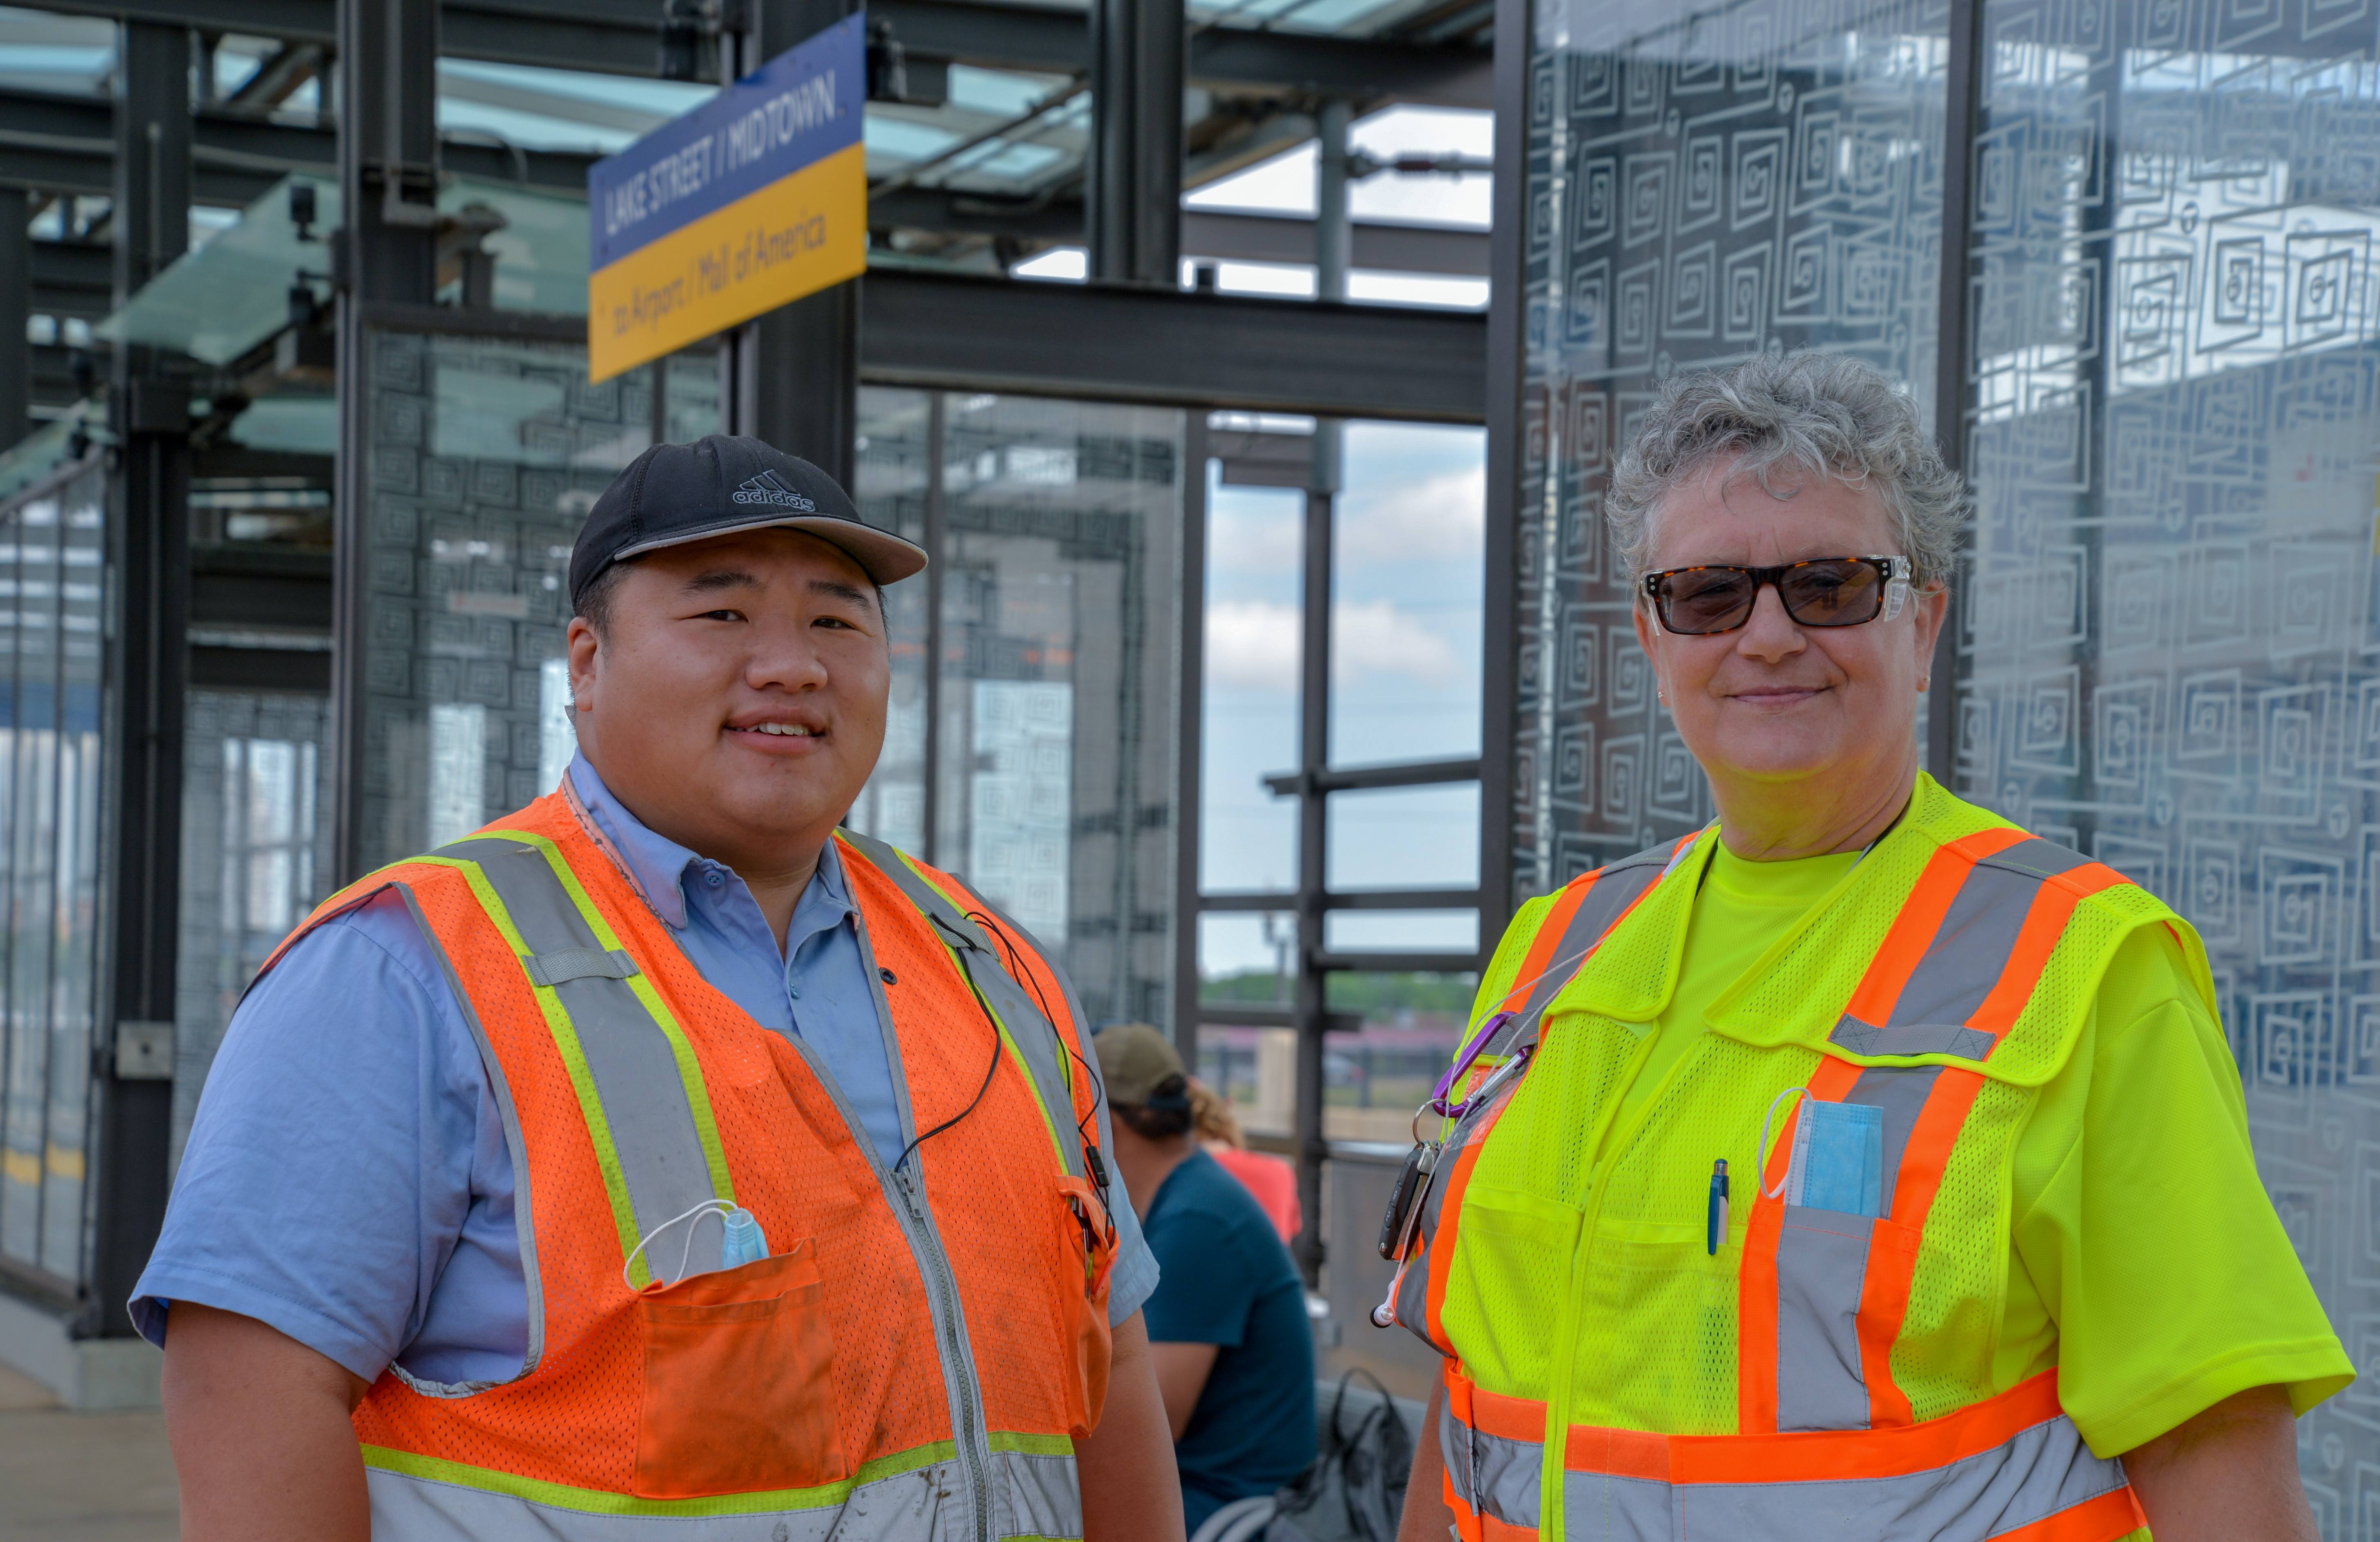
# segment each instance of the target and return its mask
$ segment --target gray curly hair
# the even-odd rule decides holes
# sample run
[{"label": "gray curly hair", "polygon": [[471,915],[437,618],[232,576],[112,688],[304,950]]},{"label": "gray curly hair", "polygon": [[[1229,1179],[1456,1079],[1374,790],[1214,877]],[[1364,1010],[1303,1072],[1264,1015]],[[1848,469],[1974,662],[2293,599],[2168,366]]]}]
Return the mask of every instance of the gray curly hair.
[{"label": "gray curly hair", "polygon": [[1944,583],[1951,574],[1965,507],[1965,487],[1921,428],[1914,406],[1875,367],[1845,354],[1760,354],[1730,369],[1682,373],[1670,376],[1619,460],[1606,502],[1606,517],[1633,585],[1644,574],[1652,542],[1651,520],[1662,497],[1715,460],[1730,457],[1771,496],[1770,472],[1784,464],[1830,475],[1850,486],[1873,485],[1886,507],[1919,589]]}]

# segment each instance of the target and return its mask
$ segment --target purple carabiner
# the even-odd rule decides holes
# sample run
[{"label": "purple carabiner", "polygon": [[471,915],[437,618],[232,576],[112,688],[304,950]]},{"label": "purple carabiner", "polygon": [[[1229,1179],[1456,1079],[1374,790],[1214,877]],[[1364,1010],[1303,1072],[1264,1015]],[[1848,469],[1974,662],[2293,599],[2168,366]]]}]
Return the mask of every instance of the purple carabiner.
[{"label": "purple carabiner", "polygon": [[1427,1108],[1443,1117],[1458,1117],[1468,1100],[1449,1104],[1447,1096],[1468,1071],[1497,1031],[1512,1020],[1514,1013],[1499,1011],[1487,1020],[1463,1045],[1453,1063],[1434,1085]]}]

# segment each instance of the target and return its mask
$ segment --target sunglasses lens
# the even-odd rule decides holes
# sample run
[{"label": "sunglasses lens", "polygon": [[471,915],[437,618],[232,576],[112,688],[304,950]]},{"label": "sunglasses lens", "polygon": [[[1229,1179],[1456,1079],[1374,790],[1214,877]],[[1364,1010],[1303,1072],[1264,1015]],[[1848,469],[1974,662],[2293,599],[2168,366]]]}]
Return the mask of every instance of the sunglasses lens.
[{"label": "sunglasses lens", "polygon": [[1658,597],[1662,621],[1672,631],[1686,634],[1703,634],[1730,630],[1742,624],[1750,613],[1756,591],[1750,575],[1740,569],[1713,568],[1687,569],[1665,575]]},{"label": "sunglasses lens", "polygon": [[1875,564],[1853,559],[1812,562],[1796,567],[1779,580],[1779,594],[1788,613],[1799,624],[1814,627],[1854,626],[1874,619],[1881,608],[1884,586],[1883,576]]}]

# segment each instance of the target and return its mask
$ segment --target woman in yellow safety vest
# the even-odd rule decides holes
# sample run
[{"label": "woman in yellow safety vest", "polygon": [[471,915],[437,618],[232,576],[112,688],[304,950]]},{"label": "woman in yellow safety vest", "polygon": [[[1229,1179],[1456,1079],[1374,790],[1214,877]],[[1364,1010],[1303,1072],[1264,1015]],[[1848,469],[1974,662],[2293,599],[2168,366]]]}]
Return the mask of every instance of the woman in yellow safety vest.
[{"label": "woman in yellow safety vest", "polygon": [[1885,378],[1847,358],[1765,355],[1728,372],[1674,376],[1644,417],[1609,492],[1608,517],[1636,596],[1634,624],[1679,732],[1709,777],[1720,820],[1696,836],[1610,863],[1523,908],[1483,981],[1471,1036],[1432,1106],[1383,1243],[1401,1267],[1382,1311],[1445,1356],[1406,1501],[1404,1542],[1711,1538],[1733,1542],[2115,1542],[2154,1524],[2158,1542],[2314,1537],[2296,1469],[2292,1420],[2354,1374],[2260,1184],[2203,947],[2187,922],[2118,873],[1958,799],[1918,770],[1914,720],[1942,622],[1963,492]]}]

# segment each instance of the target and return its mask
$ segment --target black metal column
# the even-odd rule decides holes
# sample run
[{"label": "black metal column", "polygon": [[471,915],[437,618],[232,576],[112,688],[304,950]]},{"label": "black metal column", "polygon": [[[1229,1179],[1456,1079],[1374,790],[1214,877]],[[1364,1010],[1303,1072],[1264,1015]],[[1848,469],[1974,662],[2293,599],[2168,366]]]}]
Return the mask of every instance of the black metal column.
[{"label": "black metal column", "polygon": [[937,391],[929,394],[927,427],[928,455],[924,543],[930,558],[925,575],[927,611],[923,693],[925,728],[920,773],[923,789],[921,847],[928,862],[951,869],[958,865],[956,854],[941,851],[940,815],[943,740],[941,710],[943,672],[946,661],[946,577],[949,562],[947,466],[947,394]]},{"label": "black metal column", "polygon": [[1092,137],[1086,185],[1087,266],[1091,279],[1178,287],[1185,38],[1184,0],[1091,0],[1090,16]]},{"label": "black metal column", "polygon": [[344,223],[334,267],[339,281],[336,308],[339,440],[336,464],[333,703],[337,879],[343,883],[361,871],[357,815],[364,765],[361,667],[370,480],[367,455],[372,419],[365,313],[375,303],[431,303],[436,292],[438,142],[434,114],[439,17],[436,0],[338,0],[337,95],[341,106],[338,163]]},{"label": "black metal column", "polygon": [[28,227],[31,213],[31,199],[23,189],[0,188],[0,451],[17,443],[29,432],[31,388],[31,351],[27,334],[32,284],[30,236]]},{"label": "black metal column", "polygon": [[[91,1046],[97,1106],[91,1298],[76,1330],[89,1336],[128,1336],[132,1329],[124,1305],[157,1237],[167,1196],[172,1089],[169,1055],[161,1067],[153,1048],[175,1012],[188,600],[188,412],[187,388],[165,376],[147,349],[119,348],[115,355],[110,410],[118,443],[109,542],[116,622],[110,646],[107,738],[115,750],[103,815],[109,876],[103,1015]],[[190,37],[187,30],[136,22],[124,26],[115,116],[115,301],[120,306],[187,249],[191,179]]]},{"label": "black metal column", "polygon": [[[1942,177],[1942,225],[1935,390],[1935,432],[1945,459],[1954,470],[1964,470],[1968,364],[1972,349],[1972,250],[1977,145],[1983,116],[1984,0],[1949,0]],[[1960,697],[1958,635],[1963,624],[1963,599],[1954,581],[1945,623],[1935,651],[1927,708],[1926,767],[1944,786],[1957,789]]]},{"label": "black metal column", "polygon": [[[854,476],[857,426],[858,336],[862,283],[855,278],[773,311],[727,333],[720,349],[723,415],[732,433],[751,435],[818,465],[848,489]],[[855,6],[843,0],[748,0],[746,28],[730,41],[734,70],[740,77],[851,13]]]},{"label": "black metal column", "polygon": [[1323,784],[1330,758],[1330,642],[1336,477],[1323,465],[1318,446],[1316,483],[1305,497],[1302,594],[1303,612],[1300,691],[1299,852],[1297,903],[1299,964],[1294,998],[1296,1046],[1293,1115],[1299,1202],[1308,1221],[1293,1244],[1308,1289],[1318,1288],[1325,1253],[1321,1233],[1323,1165],[1329,1155],[1324,1131],[1325,1036],[1329,1024],[1326,948],[1328,796]]},{"label": "black metal column", "polygon": [[1523,457],[1522,367],[1525,306],[1524,226],[1527,205],[1527,108],[1532,7],[1528,0],[1497,0],[1493,66],[1495,99],[1505,106],[1495,140],[1489,259],[1483,621],[1478,935],[1482,973],[1519,902],[1515,891],[1517,710],[1520,656],[1518,506]]},{"label": "black metal column", "polygon": [[1203,698],[1208,515],[1207,485],[1208,452],[1208,414],[1202,408],[1186,410],[1184,445],[1175,783],[1174,788],[1174,952],[1172,1035],[1185,1062],[1195,1071],[1198,1063],[1199,934],[1203,792]]}]

